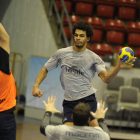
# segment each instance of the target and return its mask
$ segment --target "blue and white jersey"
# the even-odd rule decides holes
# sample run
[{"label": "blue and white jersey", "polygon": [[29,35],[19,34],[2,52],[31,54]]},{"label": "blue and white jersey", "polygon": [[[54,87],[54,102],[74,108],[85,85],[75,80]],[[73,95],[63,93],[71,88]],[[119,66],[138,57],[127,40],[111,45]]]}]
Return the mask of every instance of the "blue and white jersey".
[{"label": "blue and white jersey", "polygon": [[103,130],[103,129],[98,126],[97,127],[83,126],[75,126],[59,125],[57,126],[49,125],[45,128],[45,133],[47,137],[51,140],[110,140],[110,138],[108,134],[104,131]]},{"label": "blue and white jersey", "polygon": [[44,66],[49,71],[55,68],[56,68],[59,64],[61,68],[60,81],[62,86],[65,91],[64,98],[65,96],[65,100],[72,101],[80,99],[88,96],[96,92],[98,90],[94,88],[93,88],[91,84],[91,82],[95,75],[95,73],[96,71],[98,75],[101,71],[106,70],[105,65],[101,58],[96,54],[88,49],[82,52],[78,52],[73,49],[73,46],[69,46],[71,47],[64,48],[57,50],[55,54],[48,60]]}]

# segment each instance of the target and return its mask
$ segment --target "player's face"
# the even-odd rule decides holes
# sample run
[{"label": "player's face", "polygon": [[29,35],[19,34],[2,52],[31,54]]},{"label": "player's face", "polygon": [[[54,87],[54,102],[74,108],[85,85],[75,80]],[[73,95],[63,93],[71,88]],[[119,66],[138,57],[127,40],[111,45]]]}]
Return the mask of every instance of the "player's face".
[{"label": "player's face", "polygon": [[74,36],[75,46],[78,48],[83,48],[87,42],[88,40],[89,42],[89,39],[86,34],[86,31],[81,30],[77,29],[76,28]]}]

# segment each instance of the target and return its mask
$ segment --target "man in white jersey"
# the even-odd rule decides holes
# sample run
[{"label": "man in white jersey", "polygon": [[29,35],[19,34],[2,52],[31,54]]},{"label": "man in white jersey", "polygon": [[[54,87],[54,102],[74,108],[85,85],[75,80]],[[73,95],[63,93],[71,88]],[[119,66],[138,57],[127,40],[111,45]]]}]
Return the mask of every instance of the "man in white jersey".
[{"label": "man in white jersey", "polygon": [[[43,101],[45,105],[45,109],[46,111],[40,127],[40,131],[43,135],[47,136],[50,140],[110,140],[110,134],[106,124],[105,125],[104,119],[107,108],[104,111],[104,102],[100,101],[100,106],[96,111],[96,113],[90,112],[90,107],[87,103],[80,103],[75,106],[73,112],[72,117],[74,124],[74,126],[62,125],[58,125],[56,126],[50,125],[50,121],[52,113],[61,112],[57,110],[56,110],[54,105],[55,103],[55,97],[51,96],[51,100],[49,96],[48,99],[48,103],[47,105],[45,101]],[[87,124],[90,120],[90,113],[98,120],[100,126],[92,127],[87,126]]]},{"label": "man in white jersey", "polygon": [[[136,58],[134,58],[131,62],[126,64],[120,61],[118,65],[112,70],[109,72],[106,71],[104,62],[102,60],[98,55],[88,49],[86,49],[87,42],[92,38],[93,34],[93,28],[89,23],[84,21],[80,21],[80,22],[75,23],[73,27],[72,32],[74,36],[75,45],[57,50],[55,54],[51,57],[43,67],[39,73],[33,87],[32,95],[36,97],[41,97],[43,94],[41,90],[39,88],[40,83],[43,81],[49,71],[55,68],[56,68],[59,64],[61,68],[60,81],[62,86],[65,91],[64,97],[65,99],[63,102],[63,109],[64,115],[63,124],[72,125],[73,125],[73,121],[71,118],[72,112],[75,106],[80,102],[87,103],[90,105],[91,111],[96,112],[97,106],[96,98],[95,95],[96,89],[92,87],[91,82],[94,77],[96,72],[103,82],[108,83],[114,79],[122,67],[129,66],[133,66],[133,62],[134,62]],[[91,115],[89,125],[92,126],[97,126],[99,125],[97,120]]]}]

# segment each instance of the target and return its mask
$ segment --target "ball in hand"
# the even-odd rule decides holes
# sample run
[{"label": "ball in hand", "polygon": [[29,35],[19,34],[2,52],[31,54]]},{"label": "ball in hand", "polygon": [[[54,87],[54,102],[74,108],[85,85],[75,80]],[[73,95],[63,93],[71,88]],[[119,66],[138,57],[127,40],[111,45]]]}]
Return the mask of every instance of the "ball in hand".
[{"label": "ball in hand", "polygon": [[122,48],[119,52],[119,57],[122,62],[127,63],[131,61],[134,57],[134,53],[132,49],[128,47],[126,47]]}]

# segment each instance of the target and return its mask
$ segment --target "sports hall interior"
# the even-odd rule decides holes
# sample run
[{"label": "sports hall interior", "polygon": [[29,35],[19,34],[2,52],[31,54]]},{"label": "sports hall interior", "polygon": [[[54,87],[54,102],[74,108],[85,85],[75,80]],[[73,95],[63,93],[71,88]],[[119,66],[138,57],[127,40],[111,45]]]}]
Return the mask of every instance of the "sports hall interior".
[{"label": "sports hall interior", "polygon": [[[97,100],[104,100],[108,109],[105,120],[109,128],[112,140],[140,140],[140,38],[140,0],[0,0],[0,21],[4,26],[10,37],[10,47],[11,51],[10,58],[10,69],[13,73],[15,79],[17,90],[17,108],[15,112],[17,125],[17,140],[47,140],[47,138],[40,133],[39,129],[45,110],[41,108],[35,107],[38,99],[34,99],[35,97],[27,102],[28,95],[32,95],[32,93],[27,93],[28,85],[27,87],[30,64],[30,57],[33,56],[44,58],[50,58],[58,49],[73,45],[73,37],[71,31],[72,26],[76,21],[84,20],[90,23],[94,29],[94,35],[90,42],[87,44],[87,48],[99,55],[105,63],[107,71],[112,70],[117,65],[119,60],[118,55],[120,49],[127,46],[132,48],[137,59],[134,63],[134,66],[121,69],[116,78],[111,83],[107,84],[103,83],[99,76],[97,74],[90,84],[98,90],[95,95]],[[51,121],[54,125],[62,124],[63,113],[61,114],[53,114]],[[34,100],[34,106],[28,106],[31,100]],[[42,96],[41,100],[45,100]],[[34,82],[36,77],[38,75],[35,75]],[[38,66],[36,64],[35,70]]]}]

